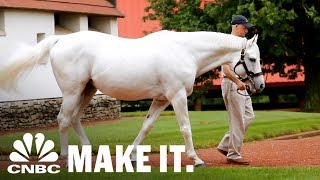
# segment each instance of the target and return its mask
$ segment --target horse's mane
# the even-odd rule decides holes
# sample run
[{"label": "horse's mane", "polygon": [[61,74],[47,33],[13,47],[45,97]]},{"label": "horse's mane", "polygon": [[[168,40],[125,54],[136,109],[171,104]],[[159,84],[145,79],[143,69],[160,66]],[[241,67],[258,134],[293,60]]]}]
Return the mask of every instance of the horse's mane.
[{"label": "horse's mane", "polygon": [[167,39],[173,41],[180,43],[191,43],[195,41],[196,40],[209,41],[211,42],[213,46],[218,46],[229,47],[233,49],[238,49],[245,48],[246,44],[246,42],[245,38],[243,38],[229,34],[218,32],[199,31],[193,32],[179,32],[173,31],[163,30],[148,35],[143,38],[155,38],[161,40]]}]

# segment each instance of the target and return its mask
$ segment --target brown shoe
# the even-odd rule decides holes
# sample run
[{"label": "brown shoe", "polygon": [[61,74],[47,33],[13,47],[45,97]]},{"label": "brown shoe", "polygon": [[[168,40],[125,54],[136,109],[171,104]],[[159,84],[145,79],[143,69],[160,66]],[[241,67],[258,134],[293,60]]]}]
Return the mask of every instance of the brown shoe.
[{"label": "brown shoe", "polygon": [[228,152],[219,148],[217,148],[218,153],[219,152],[225,156],[227,156]]},{"label": "brown shoe", "polygon": [[227,164],[242,165],[249,165],[250,163],[249,162],[242,159],[228,159],[227,157]]}]

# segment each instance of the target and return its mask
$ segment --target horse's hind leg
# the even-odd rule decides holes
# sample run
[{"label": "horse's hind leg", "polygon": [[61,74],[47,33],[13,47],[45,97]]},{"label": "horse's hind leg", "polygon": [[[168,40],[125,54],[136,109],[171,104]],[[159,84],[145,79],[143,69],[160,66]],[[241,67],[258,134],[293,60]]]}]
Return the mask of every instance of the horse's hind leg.
[{"label": "horse's hind leg", "polygon": [[76,118],[72,123],[72,125],[74,129],[78,135],[80,139],[81,145],[90,145],[89,139],[87,137],[84,131],[80,121],[81,115],[83,114],[84,110],[88,105],[90,102],[90,101],[94,95],[97,91],[97,89],[93,86],[91,82],[89,81],[86,86],[81,95],[81,100],[80,104],[81,106],[79,110],[78,114]]},{"label": "horse's hind leg", "polygon": [[63,96],[63,100],[61,108],[57,118],[59,126],[61,152],[60,154],[62,158],[67,158],[68,150],[68,129],[70,126],[72,122],[77,116],[80,106],[81,99],[81,95],[78,95],[66,94]]},{"label": "horse's hind leg", "polygon": [[147,135],[149,133],[155,122],[158,118],[159,117],[161,112],[170,104],[170,102],[166,100],[158,100],[154,99],[150,107],[147,115],[145,119],[141,129],[139,133],[133,143],[134,147],[132,152],[131,155],[131,160],[134,164],[136,160],[136,145],[137,145],[141,144]]},{"label": "horse's hind leg", "polygon": [[80,121],[80,117],[84,109],[86,108],[90,101],[93,95],[96,93],[97,89],[89,82],[81,93],[65,93],[63,97],[63,100],[61,108],[57,120],[58,118],[59,127],[60,139],[61,151],[61,155],[63,158],[67,157],[68,149],[67,150],[68,142],[68,128],[72,125],[79,137],[82,145],[89,145],[90,143],[81,125]]}]

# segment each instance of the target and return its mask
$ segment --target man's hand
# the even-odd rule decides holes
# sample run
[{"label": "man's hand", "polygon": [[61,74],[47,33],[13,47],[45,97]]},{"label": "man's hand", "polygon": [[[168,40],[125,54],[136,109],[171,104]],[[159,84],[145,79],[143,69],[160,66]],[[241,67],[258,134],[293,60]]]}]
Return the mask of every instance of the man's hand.
[{"label": "man's hand", "polygon": [[246,90],[246,84],[243,82],[239,80],[236,84],[237,84],[237,88],[240,90]]}]

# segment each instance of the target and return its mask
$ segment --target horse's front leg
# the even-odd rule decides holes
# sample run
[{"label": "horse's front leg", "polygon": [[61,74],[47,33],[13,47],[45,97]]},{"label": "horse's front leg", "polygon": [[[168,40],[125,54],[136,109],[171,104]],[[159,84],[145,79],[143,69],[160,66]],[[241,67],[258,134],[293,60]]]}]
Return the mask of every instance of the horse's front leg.
[{"label": "horse's front leg", "polygon": [[159,117],[161,112],[170,104],[170,102],[166,100],[158,100],[154,99],[150,107],[147,115],[144,121],[141,129],[139,133],[133,143],[134,147],[131,154],[131,160],[133,165],[135,166],[136,162],[136,146],[142,144],[143,141],[152,128],[155,122],[158,118]]},{"label": "horse's front leg", "polygon": [[183,89],[176,93],[171,100],[171,103],[176,114],[181,133],[182,133],[185,141],[187,157],[195,161],[194,162],[196,167],[205,167],[205,163],[198,157],[194,149],[194,147],[192,137],[191,127],[189,119],[188,111],[187,98],[187,94],[185,90]]}]

